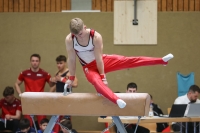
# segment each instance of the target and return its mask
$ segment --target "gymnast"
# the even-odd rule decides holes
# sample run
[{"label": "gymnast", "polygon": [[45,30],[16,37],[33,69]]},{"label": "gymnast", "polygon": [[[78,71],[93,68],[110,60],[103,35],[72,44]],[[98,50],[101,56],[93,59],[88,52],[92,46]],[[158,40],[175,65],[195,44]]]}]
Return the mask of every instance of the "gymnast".
[{"label": "gymnast", "polygon": [[70,30],[71,33],[68,34],[65,40],[66,46],[67,47],[68,59],[67,61],[70,75],[68,80],[64,79],[62,81],[71,86],[75,78],[76,64],[76,55],[77,55],[81,64],[86,77],[89,82],[93,85],[96,90],[98,94],[103,96],[119,106],[119,108],[123,108],[127,105],[126,104],[123,100],[116,96],[108,86],[108,83],[106,77],[106,73],[113,71],[143,66],[156,65],[167,65],[169,60],[173,58],[173,57],[172,53],[167,55],[162,58],[146,57],[127,57],[119,55],[107,55],[102,53],[103,49],[103,42],[101,34],[96,31],[92,29],[88,29],[81,19],[79,18],[73,18],[70,22],[69,26]]}]

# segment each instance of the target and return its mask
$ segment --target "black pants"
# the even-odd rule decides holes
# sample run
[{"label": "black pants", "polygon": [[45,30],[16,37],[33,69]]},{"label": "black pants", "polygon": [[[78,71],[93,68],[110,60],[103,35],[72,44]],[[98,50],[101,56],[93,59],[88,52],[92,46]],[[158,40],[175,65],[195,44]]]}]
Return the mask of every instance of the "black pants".
[{"label": "black pants", "polygon": [[10,130],[14,132],[12,133],[15,133],[17,131],[19,123],[19,120],[13,119],[12,121],[8,120],[7,119],[6,125],[6,129],[5,126],[4,122],[0,121],[0,130]]},{"label": "black pants", "polygon": [[[140,126],[138,126],[137,129],[136,133],[150,133],[150,130],[144,127]],[[128,133],[134,133],[136,126],[136,124],[132,124],[132,128],[127,128],[129,127],[126,128],[127,132]]]},{"label": "black pants", "polygon": [[[188,133],[194,133],[194,122],[188,122]],[[180,128],[180,123],[175,123],[177,124],[173,124],[172,127],[173,131],[178,132],[176,131],[180,131],[181,127]],[[185,129],[186,123],[183,122],[182,125],[182,129],[183,133],[185,132]],[[196,133],[200,132],[199,131],[199,129],[198,125],[197,127],[198,123],[196,123],[196,127],[197,125],[196,129]]]}]

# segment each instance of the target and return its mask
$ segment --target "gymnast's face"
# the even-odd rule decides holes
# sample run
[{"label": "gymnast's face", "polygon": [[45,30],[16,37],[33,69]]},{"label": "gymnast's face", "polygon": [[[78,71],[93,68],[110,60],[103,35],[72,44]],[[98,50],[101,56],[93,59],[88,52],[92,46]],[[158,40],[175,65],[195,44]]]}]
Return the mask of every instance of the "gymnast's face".
[{"label": "gymnast's face", "polygon": [[32,57],[30,61],[31,65],[31,68],[35,69],[39,68],[40,61],[38,57]]},{"label": "gymnast's face", "polygon": [[137,88],[128,88],[127,92],[125,93],[137,93]]},{"label": "gymnast's face", "polygon": [[60,71],[66,68],[66,62],[64,61],[58,61],[57,63],[57,67],[59,71]]},{"label": "gymnast's face", "polygon": [[74,35],[79,39],[82,39],[87,35],[86,26],[83,26],[83,29],[77,34]]}]

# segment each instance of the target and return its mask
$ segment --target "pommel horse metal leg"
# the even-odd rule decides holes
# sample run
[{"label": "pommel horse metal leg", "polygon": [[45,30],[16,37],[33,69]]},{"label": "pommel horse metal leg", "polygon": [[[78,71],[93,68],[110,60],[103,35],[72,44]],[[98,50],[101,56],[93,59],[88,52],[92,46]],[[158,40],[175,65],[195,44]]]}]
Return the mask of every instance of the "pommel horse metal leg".
[{"label": "pommel horse metal leg", "polygon": [[34,119],[34,115],[30,115],[31,118],[35,129],[36,133],[38,133],[37,130]]},{"label": "pommel horse metal leg", "polygon": [[194,133],[196,133],[196,129],[197,125],[196,127],[196,122],[194,122]]},{"label": "pommel horse metal leg", "polygon": [[115,125],[115,123],[113,121],[108,127],[104,129],[101,133],[103,133],[109,130],[111,127]]},{"label": "pommel horse metal leg", "polygon": [[184,132],[182,131],[183,129],[183,125],[181,121],[180,126],[180,133]]},{"label": "pommel horse metal leg", "polygon": [[139,123],[141,119],[141,116],[138,116],[138,121],[136,125],[136,127],[134,133],[136,133]]},{"label": "pommel horse metal leg", "polygon": [[52,130],[55,125],[56,124],[59,117],[59,115],[54,115],[56,116],[52,116],[44,132],[45,133],[51,133]]},{"label": "pommel horse metal leg", "polygon": [[186,121],[185,126],[185,133],[188,133],[188,123]]},{"label": "pommel horse metal leg", "polygon": [[112,118],[117,127],[118,131],[121,133],[127,133],[126,129],[125,129],[124,125],[121,121],[119,117],[120,116],[112,116]]},{"label": "pommel horse metal leg", "polygon": [[61,127],[66,129],[68,132],[69,133],[74,133],[66,127],[62,125],[62,124],[58,122],[57,124],[61,126]]},{"label": "pommel horse metal leg", "polygon": [[[117,131],[119,131],[121,133],[127,133],[126,129],[125,129],[124,125],[121,121],[119,117],[120,116],[112,116],[112,118],[117,127]],[[136,125],[136,127],[134,133],[136,133],[139,123],[141,119],[141,116],[138,116],[138,121]]]}]

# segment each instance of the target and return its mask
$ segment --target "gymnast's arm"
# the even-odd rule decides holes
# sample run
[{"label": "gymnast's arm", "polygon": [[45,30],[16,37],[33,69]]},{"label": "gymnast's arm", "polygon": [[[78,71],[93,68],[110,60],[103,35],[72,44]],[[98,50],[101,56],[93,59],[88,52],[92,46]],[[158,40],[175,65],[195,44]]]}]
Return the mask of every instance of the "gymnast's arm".
[{"label": "gymnast's arm", "polygon": [[105,74],[104,71],[104,64],[102,58],[102,53],[103,47],[102,36],[97,32],[95,32],[94,38],[93,43],[94,41],[94,53],[96,61],[97,67],[100,75],[101,74]]},{"label": "gymnast's arm", "polygon": [[95,57],[98,70],[102,80],[105,85],[109,84],[108,83],[106,79],[106,76],[104,70],[104,63],[102,57],[103,45],[102,36],[97,32],[95,32],[94,39],[93,38],[94,49],[94,53]]},{"label": "gymnast's arm", "polygon": [[20,85],[21,85],[23,81],[20,81],[18,78],[15,84],[15,88],[19,95],[22,93],[21,90]]},{"label": "gymnast's arm", "polygon": [[67,62],[70,75],[71,76],[75,76],[76,66],[76,55],[75,51],[73,47],[73,44],[71,34],[70,34],[66,37],[65,44],[66,42],[66,46],[68,57]]}]

